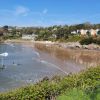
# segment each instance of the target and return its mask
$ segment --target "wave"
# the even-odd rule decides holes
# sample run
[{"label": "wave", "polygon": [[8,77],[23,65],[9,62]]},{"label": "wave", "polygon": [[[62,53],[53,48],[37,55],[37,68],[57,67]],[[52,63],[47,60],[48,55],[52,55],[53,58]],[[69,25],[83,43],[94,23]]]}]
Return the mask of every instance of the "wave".
[{"label": "wave", "polygon": [[48,64],[52,66],[49,67],[53,67],[57,69],[65,74],[69,75],[68,74],[68,73],[57,66],[56,65],[43,60],[39,61],[44,64]]},{"label": "wave", "polygon": [[10,43],[5,43],[8,45],[12,47],[15,47],[14,44]]},{"label": "wave", "polygon": [[8,55],[8,53],[6,51],[5,53],[1,53],[0,56],[7,57]]},{"label": "wave", "polygon": [[34,51],[35,54],[39,57],[40,57],[40,54],[38,52]]}]

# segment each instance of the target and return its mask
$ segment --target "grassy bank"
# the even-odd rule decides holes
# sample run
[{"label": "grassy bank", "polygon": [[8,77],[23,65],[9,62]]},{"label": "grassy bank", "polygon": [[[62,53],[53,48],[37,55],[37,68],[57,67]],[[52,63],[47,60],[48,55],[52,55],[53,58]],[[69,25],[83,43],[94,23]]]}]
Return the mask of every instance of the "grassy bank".
[{"label": "grassy bank", "polygon": [[48,78],[44,78],[44,80],[34,85],[32,85],[20,88],[15,90],[11,92],[3,93],[0,94],[0,100],[51,100],[52,97],[52,100],[99,100],[100,96],[100,66],[97,67],[88,69],[87,71],[80,72],[79,74],[71,75],[66,76],[62,78],[56,76],[49,80]]}]

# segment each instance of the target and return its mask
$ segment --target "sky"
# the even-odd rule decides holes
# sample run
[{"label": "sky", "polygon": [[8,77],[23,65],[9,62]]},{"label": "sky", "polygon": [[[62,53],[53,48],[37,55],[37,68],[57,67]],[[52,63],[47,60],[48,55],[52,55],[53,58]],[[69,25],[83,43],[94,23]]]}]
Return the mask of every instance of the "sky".
[{"label": "sky", "polygon": [[58,25],[62,25],[66,24],[69,25],[82,23],[86,22],[90,22],[94,24],[96,23],[100,23],[100,0],[0,0],[0,24],[1,26],[5,25],[16,26],[45,26]]}]

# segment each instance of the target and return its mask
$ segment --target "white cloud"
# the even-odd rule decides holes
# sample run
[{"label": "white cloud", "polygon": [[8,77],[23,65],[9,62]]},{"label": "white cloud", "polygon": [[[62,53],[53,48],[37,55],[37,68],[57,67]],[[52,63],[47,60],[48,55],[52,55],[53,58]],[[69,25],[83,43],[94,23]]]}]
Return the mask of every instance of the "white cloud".
[{"label": "white cloud", "polygon": [[15,11],[15,15],[18,15],[27,16],[30,10],[26,7],[22,6],[17,6],[19,7],[16,7]]},{"label": "white cloud", "polygon": [[42,13],[45,14],[47,14],[48,10],[49,9],[44,9]]}]

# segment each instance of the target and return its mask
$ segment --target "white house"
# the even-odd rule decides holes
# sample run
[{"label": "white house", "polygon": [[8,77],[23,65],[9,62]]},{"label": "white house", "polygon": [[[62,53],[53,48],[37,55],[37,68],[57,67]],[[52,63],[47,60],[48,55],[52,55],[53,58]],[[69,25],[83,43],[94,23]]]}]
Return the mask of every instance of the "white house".
[{"label": "white house", "polygon": [[94,36],[98,36],[100,33],[97,32],[100,32],[100,29],[95,29],[97,30],[93,29],[87,30],[81,29],[80,32],[80,34],[83,36],[91,34],[89,35]]},{"label": "white house", "polygon": [[80,32],[82,36],[83,34],[83,36],[87,34],[87,30],[81,29]]},{"label": "white house", "polygon": [[37,35],[33,34],[31,35],[27,34],[23,34],[22,37],[22,39],[29,40],[35,40],[35,39]]},{"label": "white house", "polygon": [[97,34],[96,30],[92,29],[90,30],[91,36],[96,36]]},{"label": "white house", "polygon": [[79,32],[73,31],[72,30],[71,34],[77,34]]}]

